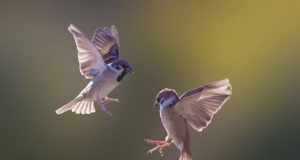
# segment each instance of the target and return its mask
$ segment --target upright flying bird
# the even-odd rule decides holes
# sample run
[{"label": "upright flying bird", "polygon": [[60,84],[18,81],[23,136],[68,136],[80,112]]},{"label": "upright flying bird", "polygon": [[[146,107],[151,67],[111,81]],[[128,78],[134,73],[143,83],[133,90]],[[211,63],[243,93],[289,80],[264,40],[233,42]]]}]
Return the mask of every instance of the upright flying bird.
[{"label": "upright flying bird", "polygon": [[166,131],[167,135],[164,140],[154,140],[146,139],[147,143],[155,145],[156,146],[147,152],[151,153],[157,150],[162,153],[163,148],[169,146],[173,143],[180,151],[180,156],[179,160],[192,160],[190,146],[190,137],[188,129],[188,124],[194,129],[199,132],[203,131],[211,122],[215,114],[220,110],[223,105],[230,97],[232,93],[230,84],[228,79],[223,80],[210,83],[203,85],[198,88],[188,91],[179,96],[178,95],[175,90],[166,88],[162,90],[157,94],[155,102],[155,106],[160,107],[160,115],[161,121],[163,126]]},{"label": "upright flying bird", "polygon": [[119,58],[119,49],[120,45],[118,32],[115,26],[101,28],[97,28],[92,39],[93,40],[89,40],[78,28],[71,24],[68,28],[69,32],[73,35],[74,40],[77,47],[78,53],[79,68],[81,75],[90,80],[86,87],[71,101],[65,105],[57,109],[56,112],[59,115],[65,112],[70,111],[74,112],[77,114],[90,114],[95,112],[95,103],[101,106],[102,111],[110,115],[112,113],[108,110],[107,105],[110,102],[118,102],[119,100],[115,98],[107,97],[120,83],[127,74],[132,72],[132,68],[129,63],[125,60]]}]

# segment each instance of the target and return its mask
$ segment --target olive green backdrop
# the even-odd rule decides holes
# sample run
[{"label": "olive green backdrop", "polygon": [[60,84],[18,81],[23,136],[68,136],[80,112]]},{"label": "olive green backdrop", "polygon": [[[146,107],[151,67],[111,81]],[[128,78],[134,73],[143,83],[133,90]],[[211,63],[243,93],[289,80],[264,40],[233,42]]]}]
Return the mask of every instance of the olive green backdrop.
[{"label": "olive green backdrop", "polygon": [[[26,159],[35,160],[81,160],[85,159],[130,160],[174,160],[178,155],[174,146],[168,149],[163,159],[158,153],[148,156],[145,151],[151,147],[144,143],[143,138],[164,138],[165,134],[160,122],[157,110],[151,106],[157,92],[164,87],[175,88],[179,93],[209,81],[230,78],[233,88],[233,96],[216,117],[211,125],[202,133],[192,132],[192,152],[195,160],[278,160],[299,159],[300,131],[299,116],[300,74],[300,2],[296,0],[277,1],[271,0],[236,0],[192,1],[188,2],[164,0],[151,1],[52,1],[1,1],[0,10],[0,70],[1,75],[0,86],[1,106],[0,117],[0,151],[2,160]],[[113,118],[101,112],[88,116],[79,116],[69,112],[58,117],[53,111],[73,98],[88,83],[79,73],[74,41],[66,28],[71,23],[77,25],[90,36],[96,27],[115,24],[120,32],[122,57],[128,59],[135,68],[134,74],[125,78],[124,83],[111,94],[120,99],[121,103],[111,105]]]}]

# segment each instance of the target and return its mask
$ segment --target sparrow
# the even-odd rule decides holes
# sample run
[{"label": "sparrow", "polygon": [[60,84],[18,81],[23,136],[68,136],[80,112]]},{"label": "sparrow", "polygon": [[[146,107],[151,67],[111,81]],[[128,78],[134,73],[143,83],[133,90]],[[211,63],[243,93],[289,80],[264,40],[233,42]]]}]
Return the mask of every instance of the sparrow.
[{"label": "sparrow", "polygon": [[225,79],[226,80],[217,81],[206,84],[194,89],[185,92],[179,96],[175,90],[166,88],[161,90],[156,96],[154,106],[159,107],[159,110],[161,122],[167,134],[164,140],[157,140],[145,139],[146,142],[151,144],[156,146],[147,152],[151,153],[157,150],[162,154],[164,148],[174,144],[180,152],[179,160],[192,160],[190,145],[190,137],[188,127],[188,125],[196,131],[201,132],[210,124],[214,116],[222,107],[229,99],[232,93],[231,86],[229,80]]},{"label": "sparrow", "polygon": [[112,115],[107,106],[111,102],[119,102],[119,100],[115,98],[107,97],[121,82],[128,73],[132,73],[133,68],[131,66],[126,60],[119,58],[119,35],[117,30],[114,25],[110,27],[97,28],[91,40],[90,40],[77,28],[72,24],[68,26],[68,30],[72,35],[75,41],[78,52],[79,69],[82,76],[83,76],[90,81],[82,91],[72,100],[68,103],[61,107],[56,110],[56,114],[60,115],[68,111],[76,112],[74,113],[79,114],[90,114],[95,112],[95,103],[101,106],[102,111],[110,115]]}]

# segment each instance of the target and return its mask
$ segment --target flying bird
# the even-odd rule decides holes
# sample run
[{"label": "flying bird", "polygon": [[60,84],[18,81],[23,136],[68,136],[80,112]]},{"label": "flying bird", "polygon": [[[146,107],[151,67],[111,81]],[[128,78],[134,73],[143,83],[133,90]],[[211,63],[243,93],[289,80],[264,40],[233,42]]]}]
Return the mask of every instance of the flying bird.
[{"label": "flying bird", "polygon": [[151,153],[157,150],[162,154],[163,149],[173,144],[180,150],[180,155],[179,160],[192,160],[191,152],[190,147],[190,137],[188,129],[188,124],[195,130],[199,132],[203,131],[211,122],[215,114],[221,109],[225,102],[229,99],[231,94],[232,94],[231,87],[229,80],[225,79],[226,80],[217,81],[209,83],[183,93],[180,97],[174,89],[169,89],[167,88],[163,89],[157,94],[154,105],[159,107],[159,110],[161,122],[167,134],[164,140],[157,140],[145,139],[146,142],[156,146],[148,151],[148,153]]},{"label": "flying bird", "polygon": [[90,81],[82,91],[72,100],[68,103],[61,107],[56,110],[56,113],[59,115],[69,111],[75,112],[77,114],[90,114],[95,112],[95,103],[101,106],[102,111],[110,115],[112,114],[108,109],[107,105],[111,102],[119,102],[119,100],[115,98],[107,97],[121,82],[125,76],[133,70],[130,64],[125,60],[119,58],[119,35],[117,30],[114,25],[110,27],[97,28],[91,40],[88,39],[78,28],[71,24],[68,28],[68,30],[72,35],[75,41],[78,52],[79,69],[82,76],[83,76]]}]

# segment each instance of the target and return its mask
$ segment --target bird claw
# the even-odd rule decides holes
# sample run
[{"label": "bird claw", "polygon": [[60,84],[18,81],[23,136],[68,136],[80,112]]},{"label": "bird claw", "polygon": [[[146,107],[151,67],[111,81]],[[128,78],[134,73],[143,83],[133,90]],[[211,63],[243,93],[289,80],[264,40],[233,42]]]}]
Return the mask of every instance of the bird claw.
[{"label": "bird claw", "polygon": [[120,103],[119,99],[117,98],[105,97],[103,101],[106,102],[113,102]]},{"label": "bird claw", "polygon": [[120,103],[119,99],[117,98],[110,98],[108,99],[112,102]]},{"label": "bird claw", "polygon": [[164,148],[170,146],[171,144],[171,143],[166,141],[158,140],[145,139],[146,143],[154,145],[156,145],[155,147],[147,151],[148,154],[152,154],[154,151],[158,150],[158,151],[162,157],[164,156],[163,151]]},{"label": "bird claw", "polygon": [[147,154],[151,154],[155,151],[159,149],[159,146],[157,146],[153,148],[148,150],[147,153]]},{"label": "bird claw", "polygon": [[156,145],[161,145],[166,143],[166,141],[160,140],[159,140],[145,139],[145,142],[149,144]]}]

